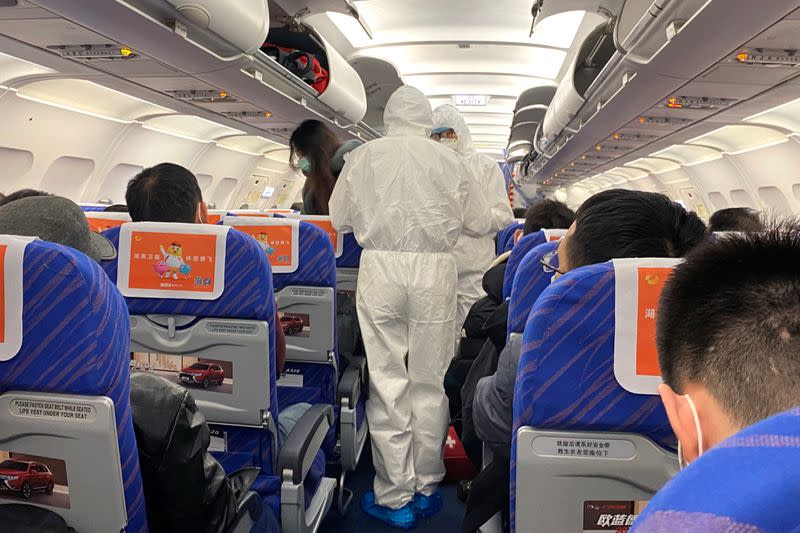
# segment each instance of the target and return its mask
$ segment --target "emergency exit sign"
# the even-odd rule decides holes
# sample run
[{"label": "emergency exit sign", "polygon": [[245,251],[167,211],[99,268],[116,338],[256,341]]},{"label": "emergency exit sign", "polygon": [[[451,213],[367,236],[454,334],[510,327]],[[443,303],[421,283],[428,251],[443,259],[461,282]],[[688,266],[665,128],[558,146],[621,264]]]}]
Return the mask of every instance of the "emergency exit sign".
[{"label": "emergency exit sign", "polygon": [[488,96],[484,95],[454,95],[455,104],[458,106],[485,106],[488,100]]}]

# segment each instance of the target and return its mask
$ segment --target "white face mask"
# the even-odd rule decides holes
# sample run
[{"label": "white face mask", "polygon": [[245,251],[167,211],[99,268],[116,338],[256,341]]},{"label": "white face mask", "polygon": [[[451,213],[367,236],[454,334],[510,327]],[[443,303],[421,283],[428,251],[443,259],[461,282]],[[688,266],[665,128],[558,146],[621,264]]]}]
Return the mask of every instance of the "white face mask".
[{"label": "white face mask", "polygon": [[447,138],[442,138],[439,142],[444,145],[454,150],[456,150],[458,145],[458,141],[457,139]]},{"label": "white face mask", "polygon": [[[690,396],[684,395],[692,411],[697,435],[698,445],[698,458],[703,455],[704,451],[703,446],[703,442],[702,429],[700,425],[698,414],[694,403]],[[678,457],[679,465],[681,469],[685,468],[688,464],[683,457],[682,449],[680,441],[678,443]]]}]

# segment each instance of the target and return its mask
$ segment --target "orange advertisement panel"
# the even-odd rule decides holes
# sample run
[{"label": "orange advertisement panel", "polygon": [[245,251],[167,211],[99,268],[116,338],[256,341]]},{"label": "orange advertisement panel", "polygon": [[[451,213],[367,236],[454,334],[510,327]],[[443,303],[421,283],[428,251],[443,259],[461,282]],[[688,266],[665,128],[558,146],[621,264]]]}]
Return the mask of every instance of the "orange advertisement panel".
[{"label": "orange advertisement panel", "polygon": [[303,218],[304,221],[318,226],[326,232],[331,240],[333,246],[337,257],[341,256],[342,244],[339,243],[339,233],[333,227],[332,223],[329,218],[317,219],[319,218]]},{"label": "orange advertisement panel", "polygon": [[0,343],[4,343],[6,339],[5,292],[5,259],[8,246],[4,244],[5,245],[0,245]]},{"label": "orange advertisement panel", "polygon": [[211,224],[217,224],[222,218],[222,214],[217,214],[209,213],[207,219],[208,217],[208,223]]},{"label": "orange advertisement panel", "polygon": [[235,225],[235,229],[244,232],[256,239],[267,255],[273,270],[292,267],[293,265],[293,243],[294,235],[292,225],[268,225],[251,226]]},{"label": "orange advertisement panel", "polygon": [[646,376],[661,376],[656,343],[656,322],[659,299],[664,286],[672,271],[670,268],[637,268],[638,286],[637,327],[636,352],[636,374]]},{"label": "orange advertisement panel", "polygon": [[562,237],[557,235],[550,235],[549,240],[549,242],[553,242],[560,241]]},{"label": "orange advertisement panel", "polygon": [[129,221],[118,219],[102,218],[88,217],[87,219],[89,226],[90,230],[94,232],[100,233],[109,229],[120,226]]},{"label": "orange advertisement panel", "polygon": [[133,231],[131,235],[130,262],[128,285],[130,289],[166,291],[189,291],[199,293],[213,293],[218,282],[216,278],[216,264],[218,260],[217,253],[217,235],[209,234],[185,234]]}]

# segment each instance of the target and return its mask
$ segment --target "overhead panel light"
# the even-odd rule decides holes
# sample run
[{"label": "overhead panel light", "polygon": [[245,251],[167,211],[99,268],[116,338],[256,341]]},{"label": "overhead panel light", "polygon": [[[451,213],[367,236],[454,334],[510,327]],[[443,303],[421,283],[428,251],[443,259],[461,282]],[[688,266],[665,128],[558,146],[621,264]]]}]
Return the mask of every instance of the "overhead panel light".
[{"label": "overhead panel light", "polygon": [[711,97],[697,97],[677,96],[668,98],[666,103],[666,107],[673,109],[713,110],[728,107],[737,102],[737,100],[725,98]]},{"label": "overhead panel light", "polygon": [[219,114],[231,119],[252,122],[256,122],[271,118],[274,115],[268,111],[229,111],[227,112],[222,112]]},{"label": "overhead panel light", "polygon": [[649,126],[657,126],[678,127],[687,125],[693,122],[689,119],[661,117],[642,116],[637,119],[638,124]]},{"label": "overhead panel light", "polygon": [[758,49],[748,51],[739,52],[736,56],[736,60],[742,64],[775,67],[796,67],[800,65],[800,55],[797,50]]},{"label": "overhead panel light", "polygon": [[227,102],[235,102],[235,98],[229,98],[230,94],[226,91],[210,90],[175,90],[171,91],[165,91],[170,95],[179,100],[198,103],[211,103],[223,100]]},{"label": "overhead panel light", "polygon": [[64,58],[89,61],[93,60],[112,61],[117,60],[124,61],[137,59],[140,55],[128,47],[113,44],[95,45],[55,45],[47,46],[48,49],[57,53]]},{"label": "overhead panel light", "polygon": [[640,142],[644,143],[651,142],[659,138],[657,137],[659,136],[642,134],[618,133],[612,134],[612,139],[616,141],[631,142]]},{"label": "overhead panel light", "polygon": [[454,95],[453,99],[456,106],[486,106],[490,97],[486,95]]}]

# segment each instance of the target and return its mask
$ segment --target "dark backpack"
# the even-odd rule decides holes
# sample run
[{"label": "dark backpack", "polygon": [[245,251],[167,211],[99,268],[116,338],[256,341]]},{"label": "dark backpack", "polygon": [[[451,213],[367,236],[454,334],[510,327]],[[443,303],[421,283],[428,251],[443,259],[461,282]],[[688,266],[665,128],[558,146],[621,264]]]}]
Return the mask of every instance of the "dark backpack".
[{"label": "dark backpack", "polygon": [[263,52],[285,68],[290,72],[305,82],[321,94],[325,91],[329,83],[329,76],[328,72],[314,55],[300,50],[278,46],[270,43],[266,43],[260,48]]},{"label": "dark backpack", "polygon": [[61,516],[51,511],[37,506],[20,504],[1,504],[0,509],[0,530],[6,533],[76,533],[74,529],[68,526]]}]

